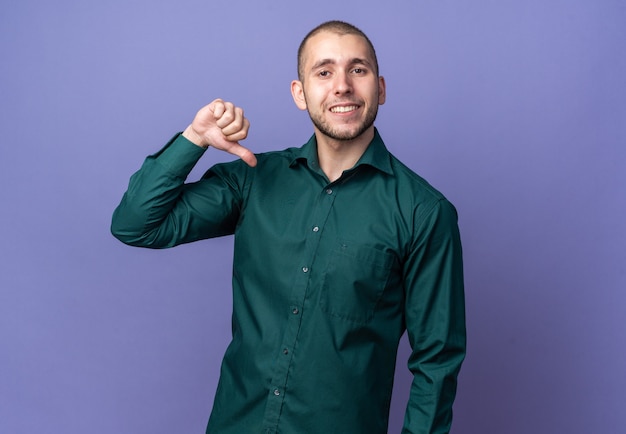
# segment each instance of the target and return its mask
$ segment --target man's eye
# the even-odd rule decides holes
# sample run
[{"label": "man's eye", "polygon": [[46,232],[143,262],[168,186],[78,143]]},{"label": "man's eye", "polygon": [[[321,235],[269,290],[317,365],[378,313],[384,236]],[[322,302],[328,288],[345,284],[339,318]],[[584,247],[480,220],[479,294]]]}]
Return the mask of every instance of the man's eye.
[{"label": "man's eye", "polygon": [[353,69],[353,71],[355,74],[361,74],[365,73],[365,69],[361,68],[357,68]]},{"label": "man's eye", "polygon": [[321,71],[320,73],[319,71],[319,76],[322,77],[328,77],[330,73],[328,72],[330,71]]}]

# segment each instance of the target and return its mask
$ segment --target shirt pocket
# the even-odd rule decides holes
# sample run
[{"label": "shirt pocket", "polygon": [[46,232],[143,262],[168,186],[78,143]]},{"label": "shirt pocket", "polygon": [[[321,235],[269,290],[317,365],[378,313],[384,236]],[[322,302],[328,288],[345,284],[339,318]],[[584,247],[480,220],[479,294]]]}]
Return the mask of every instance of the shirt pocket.
[{"label": "shirt pocket", "polygon": [[332,252],[324,273],[319,302],[321,310],[330,316],[360,324],[364,324],[370,321],[374,314],[376,306],[382,296],[392,268],[393,260],[393,255],[384,251],[365,245],[342,241]]}]

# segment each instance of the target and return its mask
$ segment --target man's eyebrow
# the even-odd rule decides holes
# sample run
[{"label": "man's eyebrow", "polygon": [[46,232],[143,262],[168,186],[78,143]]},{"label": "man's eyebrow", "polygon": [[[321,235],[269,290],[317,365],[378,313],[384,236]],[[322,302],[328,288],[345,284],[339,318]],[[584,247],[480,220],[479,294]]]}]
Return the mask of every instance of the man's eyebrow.
[{"label": "man's eyebrow", "polygon": [[332,59],[319,59],[311,68],[311,70],[314,70],[327,65],[337,63]]},{"label": "man's eyebrow", "polygon": [[[311,69],[311,70],[315,70],[321,67],[331,64],[336,64],[336,60],[328,58],[326,59],[321,59],[314,64]],[[349,61],[349,65],[361,64],[371,68],[372,66],[371,62],[366,59],[360,58],[354,58]]]},{"label": "man's eyebrow", "polygon": [[369,60],[368,59],[360,58],[353,58],[350,63],[351,65],[360,64],[367,66],[371,68],[372,66]]}]

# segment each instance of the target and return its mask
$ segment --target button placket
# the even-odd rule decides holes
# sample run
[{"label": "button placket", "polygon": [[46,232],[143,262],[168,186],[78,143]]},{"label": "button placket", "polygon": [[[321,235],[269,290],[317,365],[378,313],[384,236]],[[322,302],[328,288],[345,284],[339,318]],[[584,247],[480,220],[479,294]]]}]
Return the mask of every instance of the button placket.
[{"label": "button placket", "polygon": [[277,350],[277,357],[271,382],[272,386],[268,392],[269,399],[265,413],[265,428],[271,428],[274,433],[280,422],[281,407],[287,397],[288,379],[288,374],[293,369],[292,362],[296,354],[297,341],[302,323],[305,319],[304,310],[306,306],[305,300],[315,264],[314,264],[322,233],[329,216],[332,211],[334,202],[337,196],[337,190],[327,185],[321,189],[318,198],[310,211],[309,227],[304,226],[306,239],[304,248],[302,252],[300,269],[296,274],[288,314],[288,324],[284,335],[282,344]]}]

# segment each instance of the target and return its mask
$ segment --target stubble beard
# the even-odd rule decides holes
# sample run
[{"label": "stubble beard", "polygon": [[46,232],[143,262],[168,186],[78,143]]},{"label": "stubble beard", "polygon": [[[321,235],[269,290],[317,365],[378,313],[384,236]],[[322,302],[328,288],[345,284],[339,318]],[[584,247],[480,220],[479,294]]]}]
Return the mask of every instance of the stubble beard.
[{"label": "stubble beard", "polygon": [[351,141],[359,137],[369,129],[373,125],[377,116],[378,106],[373,104],[368,110],[364,119],[356,130],[351,131],[349,130],[345,131],[338,128],[334,128],[324,119],[323,114],[315,114],[308,110],[309,117],[314,125],[320,133],[332,139],[339,141]]}]

